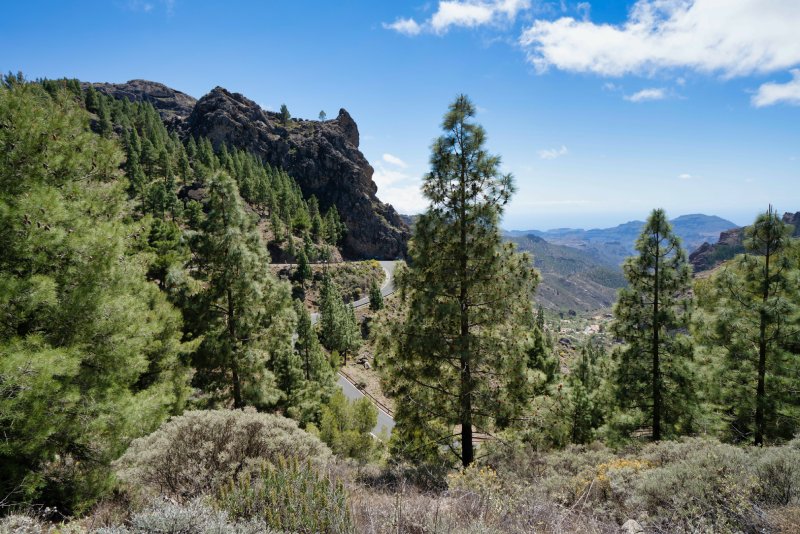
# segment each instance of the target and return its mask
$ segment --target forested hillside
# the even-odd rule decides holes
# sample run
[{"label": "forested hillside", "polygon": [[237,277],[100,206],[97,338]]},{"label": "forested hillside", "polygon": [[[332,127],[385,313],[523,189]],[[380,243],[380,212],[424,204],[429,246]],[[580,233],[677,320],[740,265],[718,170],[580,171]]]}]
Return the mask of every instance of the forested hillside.
[{"label": "forested hillside", "polygon": [[[369,194],[348,214],[310,194],[289,172],[300,160],[291,150],[308,131],[282,114],[289,144],[273,139],[245,147],[226,141],[262,138],[247,131],[220,138],[166,127],[163,119],[182,125],[190,102],[171,93],[118,98],[72,79],[30,81],[9,74],[0,85],[0,444],[0,532],[194,533],[507,532],[797,532],[800,520],[800,253],[794,229],[769,207],[743,231],[742,253],[708,276],[694,280],[687,252],[663,209],[653,209],[622,265],[622,277],[584,253],[527,236],[508,243],[498,224],[515,193],[514,176],[501,172],[501,158],[487,151],[487,132],[474,120],[478,108],[463,94],[449,105],[421,187],[428,206],[416,220],[405,263],[395,270],[391,291],[383,294],[375,262],[337,269],[310,263],[338,258],[366,242],[365,226],[347,245],[358,210],[374,204]],[[619,290],[608,329],[565,351],[560,322],[549,319],[536,292],[547,273]],[[391,405],[392,433],[374,431],[379,411],[370,398],[351,399],[336,384],[343,364],[362,366]],[[376,235],[381,250],[390,250],[404,232],[389,220]],[[249,110],[247,100],[220,90],[209,97]],[[367,290],[369,302],[356,312],[351,304],[358,275],[357,295]]]},{"label": "forested hillside", "polygon": [[372,179],[373,169],[359,150],[360,136],[356,123],[344,109],[333,119],[309,120],[294,118],[284,104],[280,113],[268,112],[244,96],[218,86],[198,100],[158,83],[141,80],[133,80],[123,84],[97,84],[97,91],[121,100],[151,104],[159,113],[170,134],[177,134],[183,142],[191,138],[208,140],[216,151],[237,149],[246,151],[271,167],[283,170],[292,176],[306,199],[315,197],[322,211],[326,212],[334,208],[341,214],[347,230],[340,243],[344,253],[351,259],[377,258],[392,259],[404,256],[409,230],[391,206],[383,203],[376,197],[377,187]]},{"label": "forested hillside", "polygon": [[533,234],[509,238],[520,250],[531,254],[534,266],[541,272],[541,279],[534,298],[537,304],[555,312],[589,312],[610,309],[616,300],[618,289],[625,286],[626,282],[619,267],[611,261],[604,261],[589,253],[578,248],[550,243],[544,239]]}]

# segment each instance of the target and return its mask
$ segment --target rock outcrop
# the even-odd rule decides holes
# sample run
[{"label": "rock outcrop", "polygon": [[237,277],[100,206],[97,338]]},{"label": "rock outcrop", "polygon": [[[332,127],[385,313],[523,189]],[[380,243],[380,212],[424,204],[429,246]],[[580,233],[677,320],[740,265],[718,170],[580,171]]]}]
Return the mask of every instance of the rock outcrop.
[{"label": "rock outcrop", "polygon": [[[179,122],[187,118],[193,110],[197,100],[190,96],[160,83],[138,79],[119,84],[103,83],[92,83],[95,89],[105,94],[118,99],[126,98],[131,101],[143,101],[150,102],[156,109],[165,123],[170,127],[177,126]],[[81,84],[85,86],[90,84]]]},{"label": "rock outcrop", "polygon": [[355,120],[342,108],[335,119],[322,122],[294,119],[283,125],[278,114],[266,111],[242,95],[217,87],[198,101],[190,96],[159,83],[142,80],[133,80],[123,84],[93,83],[97,90],[116,98],[150,102],[154,106],[169,129],[181,134],[208,137],[218,149],[221,145],[247,150],[271,165],[283,169],[296,180],[307,198],[315,194],[323,211],[335,204],[348,229],[343,246],[343,253],[350,258],[395,259],[406,255],[409,229],[391,205],[382,203],[377,197],[377,187],[372,179],[374,170],[359,149],[359,132]]},{"label": "rock outcrop", "polygon": [[[722,231],[716,244],[704,243],[689,255],[689,260],[696,273],[711,269],[723,262],[744,251],[745,227]],[[787,211],[782,218],[784,223],[794,226],[793,237],[800,237],[800,212],[792,213]]]},{"label": "rock outcrop", "polygon": [[270,165],[284,169],[297,181],[306,197],[316,195],[323,211],[335,204],[348,229],[343,246],[344,255],[353,258],[395,258],[405,256],[409,229],[391,206],[383,203],[376,197],[377,187],[372,179],[373,169],[358,149],[359,135],[356,123],[343,108],[334,120],[323,121],[291,120],[283,125],[278,114],[263,110],[254,102],[239,94],[217,87],[198,101],[183,127],[184,134],[209,138],[216,147],[224,145],[240,148],[257,155]]}]

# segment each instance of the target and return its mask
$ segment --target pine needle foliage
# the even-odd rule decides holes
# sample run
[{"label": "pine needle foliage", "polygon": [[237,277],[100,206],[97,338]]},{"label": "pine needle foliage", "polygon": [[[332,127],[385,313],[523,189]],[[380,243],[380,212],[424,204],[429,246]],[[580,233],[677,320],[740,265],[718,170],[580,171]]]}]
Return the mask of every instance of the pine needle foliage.
[{"label": "pine needle foliage", "polygon": [[800,344],[800,267],[797,260],[797,244],[791,240],[792,227],[783,222],[771,207],[746,230],[745,253],[736,257],[713,279],[711,287],[702,293],[702,305],[705,313],[696,324],[696,333],[708,352],[719,356],[714,384],[721,384],[716,395],[726,427],[725,436],[733,441],[753,440],[754,445],[762,445],[766,441],[789,439],[800,429],[800,404],[797,393],[797,384],[800,379],[800,362],[797,355]]},{"label": "pine needle foliage", "polygon": [[397,401],[395,453],[423,459],[437,456],[441,446],[466,467],[474,461],[473,432],[489,434],[516,422],[531,398],[533,381],[527,365],[531,328],[533,324],[532,295],[539,278],[528,256],[516,253],[512,245],[504,244],[497,223],[514,190],[512,176],[500,172],[500,158],[485,151],[486,133],[474,120],[475,106],[462,94],[450,106],[441,126],[445,133],[432,144],[431,169],[424,179],[423,191],[430,205],[418,219],[409,251],[409,269],[398,272],[397,281],[406,309],[404,317],[390,326],[386,338],[385,388]]},{"label": "pine needle foliage", "polygon": [[67,514],[83,510],[111,486],[108,463],[119,455],[132,439],[157,427],[165,417],[180,410],[187,394],[187,371],[180,358],[190,348],[181,343],[182,318],[155,285],[146,280],[147,260],[137,252],[143,244],[142,225],[130,222],[126,209],[125,182],[118,169],[123,158],[117,144],[89,130],[89,118],[72,90],[60,89],[48,92],[19,78],[6,78],[0,88],[0,324],[0,494],[9,503],[45,503]]},{"label": "pine needle foliage", "polygon": [[675,236],[663,210],[657,208],[650,215],[636,243],[637,255],[630,258],[623,264],[623,271],[629,283],[628,287],[620,290],[614,310],[615,319],[611,331],[626,344],[614,352],[617,365],[614,376],[616,401],[621,416],[618,420],[623,431],[629,432],[650,424],[654,441],[690,431],[695,403],[691,365],[693,349],[687,334],[691,310],[690,287],[691,269],[679,238]]}]

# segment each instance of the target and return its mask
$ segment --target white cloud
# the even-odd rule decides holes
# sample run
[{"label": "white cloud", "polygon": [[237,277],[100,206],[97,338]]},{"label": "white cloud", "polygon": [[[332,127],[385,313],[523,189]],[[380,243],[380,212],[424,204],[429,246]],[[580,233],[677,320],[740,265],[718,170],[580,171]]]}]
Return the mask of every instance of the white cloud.
[{"label": "white cloud", "polygon": [[406,168],[407,164],[401,159],[393,155],[385,152],[382,156],[383,161],[392,165],[397,166],[401,168]]},{"label": "white cloud", "polygon": [[588,21],[590,19],[591,11],[591,4],[588,2],[581,2],[577,4],[576,9],[581,16],[584,21]]},{"label": "white cloud", "polygon": [[635,103],[647,101],[661,100],[667,97],[664,88],[646,88],[630,95],[623,96],[624,99]]},{"label": "white cloud", "polygon": [[783,84],[772,82],[765,83],[760,86],[756,94],[751,97],[751,102],[754,107],[763,107],[773,105],[779,103],[785,103],[793,105],[800,105],[800,69],[791,69],[792,80]]},{"label": "white cloud", "polygon": [[399,18],[391,24],[384,23],[383,27],[410,36],[414,36],[424,31],[443,34],[453,27],[461,27],[472,28],[485,25],[496,24],[515,20],[519,12],[530,8],[531,0],[449,0],[439,2],[437,9],[429,19],[421,24],[410,18]]},{"label": "white cloud", "polygon": [[427,205],[427,201],[422,194],[420,181],[400,171],[387,169],[378,164],[372,177],[378,188],[378,195],[381,200],[390,204],[400,213],[407,214],[415,214],[424,211]]},{"label": "white cloud", "polygon": [[694,178],[691,174],[685,173],[683,173],[679,175],[678,178],[682,180],[690,180]]},{"label": "white cloud", "polygon": [[552,160],[564,156],[568,154],[568,150],[566,146],[563,145],[559,148],[547,149],[539,150],[538,152],[540,159]]},{"label": "white cloud", "polygon": [[718,72],[727,77],[772,72],[789,68],[800,63],[800,39],[797,34],[800,17],[800,2],[792,0],[638,0],[622,25],[600,24],[563,17],[556,20],[536,20],[521,36],[519,42],[527,51],[529,61],[541,72],[550,67],[574,72],[590,72],[606,76],[620,76],[631,73],[649,74],[662,69],[685,68],[706,72]]},{"label": "white cloud", "polygon": [[398,18],[395,22],[388,24],[383,22],[383,29],[390,29],[407,36],[413,36],[417,35],[421,32],[422,28],[414,19],[408,18]]}]

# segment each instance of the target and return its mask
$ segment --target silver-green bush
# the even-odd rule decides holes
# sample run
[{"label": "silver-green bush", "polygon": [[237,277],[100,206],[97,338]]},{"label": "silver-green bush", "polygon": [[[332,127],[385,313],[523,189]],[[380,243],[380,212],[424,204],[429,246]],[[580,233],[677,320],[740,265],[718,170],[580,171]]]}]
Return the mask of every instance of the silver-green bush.
[{"label": "silver-green bush", "polygon": [[256,462],[273,462],[280,458],[291,458],[321,466],[327,463],[331,453],[319,439],[301,430],[294,421],[280,416],[249,411],[211,410],[188,412],[173,418],[152,434],[134,441],[126,452],[114,465],[118,476],[133,491],[141,490],[152,495],[161,495],[183,501],[214,492],[250,464]]},{"label": "silver-green bush", "polygon": [[272,531],[261,521],[251,521],[237,522],[230,520],[226,512],[215,510],[199,500],[190,501],[184,504],[179,504],[161,499],[153,502],[149,507],[133,515],[128,525],[94,530],[92,534],[268,534]]}]

